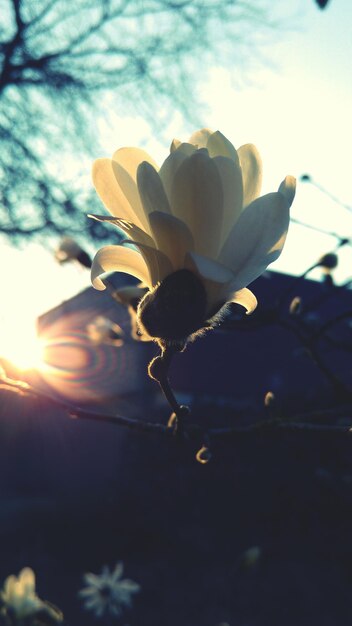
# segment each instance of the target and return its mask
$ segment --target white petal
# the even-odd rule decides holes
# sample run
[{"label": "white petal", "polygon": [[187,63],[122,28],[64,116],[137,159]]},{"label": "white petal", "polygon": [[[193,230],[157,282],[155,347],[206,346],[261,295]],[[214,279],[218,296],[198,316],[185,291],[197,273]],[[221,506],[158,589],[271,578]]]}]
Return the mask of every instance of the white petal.
[{"label": "white petal", "polygon": [[207,128],[202,129],[194,132],[191,136],[189,140],[189,143],[197,147],[198,148],[206,148],[209,138],[213,133],[213,131]]},{"label": "white petal", "polygon": [[283,194],[286,199],[289,208],[291,206],[295,196],[296,188],[296,179],[292,176],[286,176],[286,178],[282,182],[279,187],[278,191]]},{"label": "white petal", "polygon": [[[144,150],[137,148],[121,148],[115,152],[112,158],[112,165],[116,179],[123,193],[127,199],[139,221],[141,222],[143,229],[147,231],[148,225],[147,220],[140,198],[137,186],[137,171],[140,164],[144,161],[148,162],[158,171],[158,167],[154,160]],[[131,221],[135,221],[133,218]]]},{"label": "white petal", "polygon": [[211,157],[221,156],[229,158],[238,164],[239,158],[236,150],[232,144],[220,131],[216,131],[209,136],[206,146]]},{"label": "white petal", "polygon": [[206,291],[207,297],[207,317],[211,317],[216,314],[221,307],[225,304],[227,297],[228,290],[226,290],[227,285],[234,280],[234,275],[228,268],[213,260],[195,253],[187,253],[185,261],[185,268],[190,270],[199,277]]},{"label": "white petal", "polygon": [[237,151],[242,170],[243,184],[243,205],[244,207],[248,205],[260,195],[262,183],[262,163],[260,155],[256,147],[252,144],[245,144],[238,149]]},{"label": "white petal", "polygon": [[94,257],[91,272],[91,278],[93,286],[100,291],[106,288],[100,277],[104,273],[113,271],[126,273],[136,277],[150,287],[152,286],[150,274],[147,264],[141,254],[133,249],[120,246],[107,246],[100,249]]},{"label": "white petal", "polygon": [[112,158],[115,162],[119,163],[136,183],[137,177],[137,170],[139,165],[143,162],[148,162],[158,171],[159,167],[155,161],[145,150],[135,147],[126,147],[118,149],[114,154]]},{"label": "white petal", "polygon": [[170,153],[171,153],[178,149],[181,144],[181,141],[175,138],[174,138],[171,143],[170,148]]},{"label": "white petal", "polygon": [[251,314],[256,308],[258,303],[256,298],[254,294],[247,288],[243,288],[238,291],[234,292],[235,293],[228,294],[227,301],[236,303],[241,305],[246,308],[247,314]]},{"label": "white petal", "polygon": [[194,132],[189,140],[190,143],[200,148],[205,148],[208,150],[210,157],[224,156],[238,162],[238,158],[236,150],[230,141],[219,131],[214,132],[207,128],[205,128],[198,131]]},{"label": "white petal", "polygon": [[13,575],[9,575],[6,579],[4,583],[4,590],[3,594],[6,598],[6,602],[10,602],[14,594],[14,592],[17,581],[16,577]]},{"label": "white petal", "polygon": [[242,174],[238,161],[237,165],[234,161],[222,156],[216,156],[213,160],[218,170],[221,179],[223,194],[223,221],[222,225],[220,247],[224,243],[232,227],[239,217],[241,213],[243,205],[243,195]]},{"label": "white petal", "polygon": [[264,271],[268,265],[278,258],[281,252],[287,233],[289,221],[289,210],[286,199],[280,192],[268,194],[256,200],[244,210],[231,232],[219,257],[219,261],[232,269],[236,277],[231,287],[235,291],[248,285]]},{"label": "white petal", "polygon": [[185,268],[195,272],[202,278],[220,283],[225,284],[234,279],[234,274],[229,268],[212,259],[196,253],[191,252],[186,255],[185,264]]},{"label": "white petal", "polygon": [[219,247],[222,227],[223,207],[223,196],[221,179],[216,166],[205,150],[199,150],[183,161],[175,174],[171,191],[171,201],[172,213],[186,223],[194,238],[196,252],[211,257],[216,256]]},{"label": "white petal", "polygon": [[89,573],[84,574],[84,580],[87,585],[91,585],[97,588],[99,588],[101,583],[100,576],[97,575],[89,572]]},{"label": "white petal", "polygon": [[186,224],[174,216],[165,213],[157,212],[152,212],[149,216],[151,230],[158,249],[168,256],[172,264],[174,271],[183,268],[186,252],[194,250],[194,241],[191,233]]},{"label": "white petal", "polygon": [[132,207],[117,181],[113,168],[113,164],[111,159],[104,158],[96,160],[93,165],[92,172],[93,183],[99,196],[104,204],[111,214],[117,217],[123,218],[136,223],[140,227],[142,227],[142,223]]},{"label": "white petal", "polygon": [[186,158],[192,154],[196,151],[195,147],[190,144],[184,143],[179,145],[179,147],[172,152],[164,162],[162,166],[159,171],[159,175],[162,181],[164,189],[170,202],[171,195],[171,191],[175,175],[180,166]]},{"label": "white petal", "polygon": [[88,213],[88,217],[92,218],[98,221],[107,222],[112,224],[116,226],[124,232],[129,238],[144,244],[152,247],[155,246],[153,239],[146,233],[136,225],[124,219],[119,218],[115,217],[109,218],[111,217],[89,214]]},{"label": "white petal", "polygon": [[111,575],[111,579],[113,583],[117,583],[115,582],[120,579],[123,573],[124,568],[123,563],[121,561],[117,563]]},{"label": "white petal", "polygon": [[25,595],[29,594],[34,593],[35,589],[35,575],[32,569],[27,567],[23,569],[22,569],[19,575],[19,580],[21,583],[23,591]]},{"label": "white petal", "polygon": [[146,294],[147,288],[142,286],[141,282],[139,287],[138,285],[135,286],[127,286],[116,289],[112,294],[115,300],[116,300],[125,306],[132,306],[138,299],[138,301]]},{"label": "white petal", "polygon": [[137,246],[146,263],[147,264],[150,276],[150,282],[153,286],[164,279],[167,276],[172,273],[173,269],[170,259],[161,251],[135,241],[127,242]]},{"label": "white petal", "polygon": [[157,171],[147,162],[144,162],[139,165],[137,172],[137,182],[139,193],[144,209],[145,214],[148,215],[154,211],[158,211],[167,213],[171,213],[168,200],[160,177]]}]

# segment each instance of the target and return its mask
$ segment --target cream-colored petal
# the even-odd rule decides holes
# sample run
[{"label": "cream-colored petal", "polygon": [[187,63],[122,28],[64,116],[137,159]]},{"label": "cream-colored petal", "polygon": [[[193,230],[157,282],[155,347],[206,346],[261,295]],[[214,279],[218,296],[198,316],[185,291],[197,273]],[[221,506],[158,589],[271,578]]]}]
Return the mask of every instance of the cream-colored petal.
[{"label": "cream-colored petal", "polygon": [[126,306],[133,306],[134,303],[139,300],[144,296],[148,289],[139,282],[139,285],[133,286],[129,286],[121,287],[117,289],[113,292],[113,298],[122,304]]},{"label": "cream-colored petal", "polygon": [[238,291],[228,294],[226,298],[228,302],[233,302],[239,304],[245,308],[248,315],[252,313],[256,308],[258,303],[256,298],[254,294],[247,288],[243,288]]},{"label": "cream-colored petal", "polygon": [[175,174],[171,191],[171,203],[172,213],[187,225],[193,236],[195,244],[195,251],[206,256],[215,257],[218,251],[221,236],[223,212],[223,196],[221,179],[217,167],[205,150],[199,150],[183,161]]},{"label": "cream-colored petal", "polygon": [[149,287],[153,286],[148,266],[141,254],[135,250],[126,247],[113,245],[101,248],[94,257],[91,270],[91,278],[93,286],[100,291],[106,288],[100,277],[103,274],[110,272],[123,272],[134,276],[143,282]]},{"label": "cream-colored petal", "polygon": [[199,277],[206,291],[207,297],[207,318],[211,317],[217,313],[221,307],[225,304],[228,290],[226,290],[227,285],[235,279],[232,271],[215,261],[195,253],[187,253],[185,261],[185,268],[190,270]]},{"label": "cream-colored petal", "polygon": [[126,147],[117,149],[112,157],[113,161],[117,162],[130,175],[132,179],[136,182],[137,178],[137,170],[139,165],[143,162],[149,162],[158,172],[159,167],[153,158],[144,150],[140,148],[134,147]]},{"label": "cream-colored petal", "polygon": [[232,159],[237,165],[239,162],[239,158],[236,150],[233,145],[220,131],[216,131],[210,135],[207,141],[206,146],[208,150],[210,157],[222,156]]},{"label": "cream-colored petal", "polygon": [[173,272],[173,268],[170,260],[166,254],[161,251],[135,241],[129,241],[125,243],[136,245],[137,246],[147,265],[150,275],[151,285],[154,286],[161,281],[167,276]]},{"label": "cream-colored petal", "polygon": [[[148,227],[148,222],[142,205],[137,186],[137,171],[140,164],[145,161],[151,164],[157,170],[159,169],[156,163],[148,153],[141,149],[137,148],[121,148],[115,152],[112,158],[112,166],[117,181],[122,191],[132,208],[136,216],[141,223],[143,229],[147,231]],[[135,218],[130,221],[135,222]]]},{"label": "cream-colored petal", "polygon": [[213,133],[213,131],[208,128],[204,128],[194,132],[189,139],[189,143],[192,144],[198,148],[206,148],[209,138]]},{"label": "cream-colored petal", "polygon": [[138,216],[132,207],[117,181],[113,168],[113,164],[111,159],[103,158],[95,161],[92,170],[92,177],[95,188],[99,196],[106,207],[112,215],[123,218],[136,223],[137,226],[142,227],[142,223]]},{"label": "cream-colored petal", "polygon": [[231,142],[219,131],[213,131],[207,128],[204,128],[193,133],[189,140],[190,143],[200,148],[205,148],[208,150],[210,157],[223,156],[238,162],[238,158],[236,150]]},{"label": "cream-colored petal", "polygon": [[292,176],[286,176],[284,180],[280,185],[278,190],[286,199],[289,208],[291,206],[295,196],[296,188],[296,179]]},{"label": "cream-colored petal", "polygon": [[191,233],[186,224],[174,216],[165,213],[157,212],[152,212],[149,216],[151,230],[158,249],[168,256],[172,264],[174,271],[183,268],[186,253],[194,250],[194,241]]},{"label": "cream-colored petal", "polygon": [[170,148],[170,153],[174,152],[176,150],[180,147],[181,143],[181,141],[175,138],[174,138],[171,143]]},{"label": "cream-colored petal", "polygon": [[185,262],[185,268],[194,272],[202,278],[220,283],[224,285],[234,279],[235,277],[232,271],[227,267],[217,261],[194,252],[190,252],[186,255]]},{"label": "cream-colored petal", "polygon": [[137,182],[139,194],[143,205],[145,215],[148,215],[154,211],[162,212],[170,214],[171,213],[169,203],[163,185],[162,181],[157,171],[148,162],[144,162],[139,165],[137,172]]},{"label": "cream-colored petal", "polygon": [[239,164],[228,158],[222,156],[218,156],[213,159],[219,173],[221,179],[223,194],[223,218],[220,244],[219,249],[223,245],[232,227],[239,217],[242,211],[243,198],[242,174]]},{"label": "cream-colored petal", "polygon": [[172,152],[164,162],[162,166],[159,171],[159,175],[162,181],[164,189],[168,198],[170,203],[171,195],[171,191],[175,175],[180,166],[187,157],[191,156],[196,150],[196,148],[190,144],[182,143],[179,147]]},{"label": "cream-colored petal", "polygon": [[6,578],[4,585],[4,590],[3,594],[7,597],[6,598],[7,601],[11,601],[12,598],[14,594],[14,591],[17,581],[16,577],[13,575],[11,575]]},{"label": "cream-colored petal", "polygon": [[262,163],[260,155],[256,147],[252,144],[245,144],[238,149],[237,152],[242,170],[243,184],[243,205],[244,207],[248,205],[260,195],[262,183]]},{"label": "cream-colored petal", "polygon": [[94,219],[98,221],[107,222],[112,224],[116,226],[124,232],[131,239],[152,247],[155,247],[155,244],[152,238],[140,228],[134,224],[124,219],[119,218],[115,217],[102,216],[98,215],[88,214],[88,217]]},{"label": "cream-colored petal", "polygon": [[21,583],[25,595],[26,595],[30,593],[33,594],[35,590],[35,575],[32,569],[27,567],[23,569],[22,569],[19,575],[19,579]]},{"label": "cream-colored petal", "polygon": [[268,265],[278,258],[281,252],[287,233],[289,222],[289,208],[285,197],[279,192],[268,194],[256,200],[244,210],[231,232],[219,256],[219,261],[232,269],[236,277],[230,288],[236,291],[248,285],[264,271]]}]

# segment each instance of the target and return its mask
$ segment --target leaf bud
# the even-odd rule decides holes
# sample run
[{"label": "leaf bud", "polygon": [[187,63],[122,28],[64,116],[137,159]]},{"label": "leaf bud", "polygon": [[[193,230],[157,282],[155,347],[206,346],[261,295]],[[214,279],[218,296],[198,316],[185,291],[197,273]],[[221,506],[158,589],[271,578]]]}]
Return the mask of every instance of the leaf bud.
[{"label": "leaf bud", "polygon": [[298,315],[301,313],[302,307],[302,301],[300,297],[298,296],[297,296],[292,299],[292,300],[289,307],[289,311],[290,315]]},{"label": "leaf bud", "polygon": [[273,405],[276,399],[274,394],[272,391],[268,391],[265,396],[264,399],[264,405],[267,407],[269,407]]}]

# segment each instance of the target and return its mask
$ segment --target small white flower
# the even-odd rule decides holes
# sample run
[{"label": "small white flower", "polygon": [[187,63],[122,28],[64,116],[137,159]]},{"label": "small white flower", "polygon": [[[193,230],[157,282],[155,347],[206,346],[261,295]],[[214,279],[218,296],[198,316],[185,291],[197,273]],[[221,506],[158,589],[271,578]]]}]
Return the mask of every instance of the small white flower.
[{"label": "small white flower", "polygon": [[61,612],[57,607],[50,603],[40,599],[35,592],[35,575],[33,571],[30,567],[25,567],[17,576],[8,576],[5,581],[3,589],[0,592],[0,597],[2,601],[2,605],[1,613],[8,616],[11,620],[11,623],[26,624],[56,624],[62,622],[63,616]]},{"label": "small white flower", "polygon": [[22,619],[35,613],[42,607],[42,602],[36,594],[35,591],[35,575],[32,569],[28,568],[23,568],[19,574],[18,579],[16,576],[12,575],[6,578],[3,589],[1,592],[1,598],[6,609],[11,611],[17,619]]},{"label": "small white flower", "polygon": [[[112,217],[91,216],[116,224],[129,238],[119,246],[106,246],[98,251],[93,261],[91,276],[94,288],[105,289],[100,275],[110,271],[122,271],[137,277],[149,288],[139,306],[138,315],[142,330],[161,343],[185,342],[189,336],[214,323],[226,302],[238,302],[251,313],[257,305],[255,295],[245,287],[265,271],[266,267],[278,258],[284,245],[289,223],[289,209],[295,195],[295,178],[287,176],[276,192],[260,197],[262,171],[260,155],[254,145],[248,143],[237,150],[221,133],[203,129],[193,134],[187,144],[173,140],[170,154],[160,169],[146,152],[137,148],[123,148],[115,152],[112,159],[99,159],[93,165],[93,180],[97,191]],[[126,243],[133,243],[138,250],[126,247]]]},{"label": "small white flower", "polygon": [[123,565],[120,561],[111,572],[107,566],[104,566],[100,575],[89,573],[84,574],[84,580],[86,584],[85,588],[79,591],[79,595],[84,599],[84,605],[86,609],[91,610],[95,613],[96,617],[100,617],[105,614],[109,614],[113,616],[119,616],[125,607],[130,607],[132,604],[133,595],[140,590],[140,585],[133,581],[128,579],[121,579],[123,572]]},{"label": "small white flower", "polygon": [[51,604],[40,599],[35,592],[35,574],[31,568],[26,567],[19,573],[18,577],[12,575],[6,578],[3,588],[0,593],[0,597],[3,605],[2,609],[2,613],[9,616],[17,623],[22,623],[22,620],[26,620],[26,623],[37,623],[36,618],[41,619],[47,623],[57,623],[62,622],[63,618],[61,611]]}]

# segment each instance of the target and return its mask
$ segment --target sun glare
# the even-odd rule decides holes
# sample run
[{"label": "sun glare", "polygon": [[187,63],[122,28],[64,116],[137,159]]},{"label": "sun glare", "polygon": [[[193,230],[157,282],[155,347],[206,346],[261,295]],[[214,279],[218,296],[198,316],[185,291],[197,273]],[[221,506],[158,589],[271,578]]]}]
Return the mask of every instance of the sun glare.
[{"label": "sun glare", "polygon": [[27,323],[20,326],[16,326],[7,324],[2,327],[0,335],[0,356],[9,361],[17,368],[23,371],[31,369],[41,369],[45,366],[44,357],[44,343],[37,335],[34,320],[32,324]]},{"label": "sun glare", "polygon": [[[23,250],[18,250],[1,242],[0,251],[0,259],[7,267],[11,267],[11,272],[6,272],[2,280],[3,294],[0,307],[0,358],[5,359],[22,371],[33,369],[43,370],[47,368],[44,357],[45,343],[37,334],[36,328],[37,318],[64,299],[68,298],[86,285],[89,280],[87,273],[78,271],[74,266],[63,267],[58,264],[50,253],[39,245],[32,244]],[[40,276],[40,280],[35,279]]]}]

